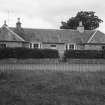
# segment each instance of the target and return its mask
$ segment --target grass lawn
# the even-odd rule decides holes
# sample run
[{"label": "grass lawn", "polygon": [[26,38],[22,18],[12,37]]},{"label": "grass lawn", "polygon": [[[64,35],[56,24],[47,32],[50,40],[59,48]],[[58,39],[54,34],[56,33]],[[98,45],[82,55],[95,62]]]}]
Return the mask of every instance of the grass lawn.
[{"label": "grass lawn", "polygon": [[23,71],[18,70],[20,71],[2,72],[0,74],[0,105],[105,105],[105,72],[60,72],[62,71],[55,72],[47,71],[49,72],[35,70],[35,71]]}]

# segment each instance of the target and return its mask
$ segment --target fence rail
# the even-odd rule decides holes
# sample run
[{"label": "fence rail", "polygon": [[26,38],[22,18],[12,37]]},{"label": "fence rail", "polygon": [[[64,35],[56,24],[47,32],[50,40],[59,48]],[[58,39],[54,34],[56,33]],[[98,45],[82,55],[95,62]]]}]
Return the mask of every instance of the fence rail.
[{"label": "fence rail", "polygon": [[0,64],[0,71],[9,71],[24,70],[28,71],[33,70],[38,70],[53,71],[73,71],[82,72],[80,71],[84,72],[88,72],[88,71],[92,72],[101,71],[105,71],[105,65],[103,64]]}]

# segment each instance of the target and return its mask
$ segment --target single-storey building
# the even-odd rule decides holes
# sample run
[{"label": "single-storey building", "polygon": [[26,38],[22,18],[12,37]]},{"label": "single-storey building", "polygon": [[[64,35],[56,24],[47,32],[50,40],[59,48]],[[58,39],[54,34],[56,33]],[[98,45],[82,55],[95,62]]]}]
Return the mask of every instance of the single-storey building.
[{"label": "single-storey building", "polygon": [[105,48],[105,34],[101,32],[98,30],[84,30],[84,25],[83,27],[82,22],[80,22],[78,28],[77,26],[77,30],[67,29],[41,29],[23,28],[21,27],[21,23],[19,18],[18,17],[18,22],[16,23],[16,27],[9,27],[6,23],[6,21],[5,21],[3,26],[0,29],[0,48],[12,47],[23,47],[30,48],[35,49],[33,48],[50,49],[56,49],[61,53],[62,53],[66,50],[72,49],[73,50],[100,50]]}]

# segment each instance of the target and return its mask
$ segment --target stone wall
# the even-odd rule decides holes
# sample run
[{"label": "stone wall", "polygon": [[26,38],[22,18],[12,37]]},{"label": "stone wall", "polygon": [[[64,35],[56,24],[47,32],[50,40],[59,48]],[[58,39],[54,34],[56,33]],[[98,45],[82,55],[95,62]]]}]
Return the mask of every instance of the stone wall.
[{"label": "stone wall", "polygon": [[85,45],[85,50],[102,50],[102,46],[100,45]]},{"label": "stone wall", "polygon": [[6,47],[14,48],[17,47],[25,47],[29,48],[29,43],[19,42],[12,41],[14,42],[10,41],[10,42],[3,41],[5,42],[0,42],[0,44],[6,44]]}]

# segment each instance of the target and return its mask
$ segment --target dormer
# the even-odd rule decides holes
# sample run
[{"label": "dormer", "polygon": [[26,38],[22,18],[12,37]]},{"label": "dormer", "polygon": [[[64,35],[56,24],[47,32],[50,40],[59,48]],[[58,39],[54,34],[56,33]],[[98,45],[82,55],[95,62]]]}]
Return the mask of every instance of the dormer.
[{"label": "dormer", "polygon": [[20,18],[18,18],[17,21],[16,26],[16,28],[19,32],[21,29],[21,25]]},{"label": "dormer", "polygon": [[84,31],[84,27],[82,21],[80,21],[79,23],[79,27],[78,25],[77,30],[81,33],[85,32]]}]

